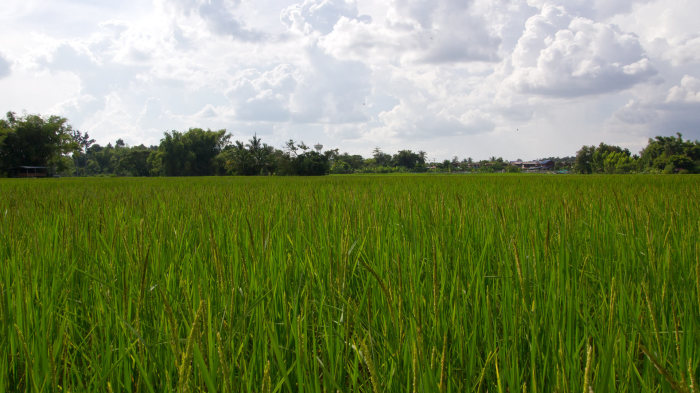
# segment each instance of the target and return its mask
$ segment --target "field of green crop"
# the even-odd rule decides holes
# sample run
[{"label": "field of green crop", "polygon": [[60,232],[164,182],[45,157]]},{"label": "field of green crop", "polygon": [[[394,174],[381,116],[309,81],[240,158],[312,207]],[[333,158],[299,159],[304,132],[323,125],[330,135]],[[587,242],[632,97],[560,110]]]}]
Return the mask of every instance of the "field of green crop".
[{"label": "field of green crop", "polygon": [[204,178],[0,180],[0,391],[59,392],[150,392],[175,391],[260,392],[700,392],[700,176],[586,176],[521,175],[517,176],[360,176],[312,178]]}]

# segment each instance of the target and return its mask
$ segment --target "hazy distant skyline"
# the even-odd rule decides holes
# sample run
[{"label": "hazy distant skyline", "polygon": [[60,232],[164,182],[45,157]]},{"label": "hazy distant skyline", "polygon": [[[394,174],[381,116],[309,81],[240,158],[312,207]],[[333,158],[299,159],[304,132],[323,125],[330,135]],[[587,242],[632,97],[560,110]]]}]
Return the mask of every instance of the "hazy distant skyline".
[{"label": "hazy distant skyline", "polygon": [[426,150],[430,159],[501,156],[508,159],[572,155],[582,146],[604,142],[625,147],[637,154],[651,136],[682,134],[689,139],[700,139],[700,32],[697,27],[700,4],[697,0],[568,0],[393,0],[389,1],[363,0],[122,0],[4,0],[0,18],[0,110],[65,116],[76,127],[104,144],[122,138],[129,144],[157,144],[165,131],[193,128],[227,129],[235,139],[248,140],[255,132],[267,143],[279,148],[288,138],[368,156],[376,145],[391,154],[399,149]]}]

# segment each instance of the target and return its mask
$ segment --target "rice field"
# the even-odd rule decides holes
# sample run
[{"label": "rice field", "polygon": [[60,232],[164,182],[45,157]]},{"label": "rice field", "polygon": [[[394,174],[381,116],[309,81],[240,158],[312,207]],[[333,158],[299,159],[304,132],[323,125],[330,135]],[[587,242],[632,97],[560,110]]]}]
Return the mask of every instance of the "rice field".
[{"label": "rice field", "polygon": [[209,178],[0,180],[0,391],[59,392],[493,392],[700,392],[700,176],[603,176],[503,175],[499,176],[361,176],[310,178]]}]

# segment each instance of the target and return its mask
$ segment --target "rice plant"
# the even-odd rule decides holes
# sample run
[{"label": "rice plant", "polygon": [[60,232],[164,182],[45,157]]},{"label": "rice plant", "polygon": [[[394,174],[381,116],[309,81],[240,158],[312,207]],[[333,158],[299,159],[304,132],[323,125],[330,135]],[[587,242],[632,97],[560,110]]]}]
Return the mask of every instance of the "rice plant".
[{"label": "rice plant", "polygon": [[83,391],[144,392],[180,391],[253,392],[699,392],[700,349],[700,178],[691,176],[359,176],[312,178],[212,178],[0,180],[0,391]]}]

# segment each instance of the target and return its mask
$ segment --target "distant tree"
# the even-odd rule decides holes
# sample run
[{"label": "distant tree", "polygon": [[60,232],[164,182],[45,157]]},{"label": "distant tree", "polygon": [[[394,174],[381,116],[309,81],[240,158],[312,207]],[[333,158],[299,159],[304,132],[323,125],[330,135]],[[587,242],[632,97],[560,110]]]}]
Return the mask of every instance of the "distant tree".
[{"label": "distant tree", "polygon": [[235,141],[234,144],[226,148],[219,156],[222,159],[226,174],[248,176],[259,174],[253,154],[248,150],[243,142],[239,141]]},{"label": "distant tree", "polygon": [[335,160],[331,165],[330,169],[330,173],[335,174],[348,174],[353,173],[353,171],[349,164],[347,162],[339,160]]},{"label": "distant tree", "polygon": [[408,170],[413,170],[424,165],[424,157],[419,154],[415,153],[410,150],[401,150],[393,157],[393,161],[397,166],[402,167]]},{"label": "distant tree", "polygon": [[151,154],[151,150],[141,144],[140,146],[128,148],[123,148],[121,153],[117,155],[117,161],[115,171],[116,174],[122,176],[147,176],[151,175],[151,167],[149,162],[149,158]]},{"label": "distant tree", "polygon": [[342,173],[352,173],[361,169],[365,164],[364,158],[360,155],[351,155],[347,153],[339,154],[337,149],[325,152],[331,164],[331,173],[339,174]]},{"label": "distant tree", "polygon": [[296,143],[292,138],[285,143],[285,149],[290,156],[296,156],[299,148],[296,145]]},{"label": "distant tree", "polygon": [[183,134],[177,131],[166,132],[160,144],[159,148],[163,174],[167,176],[192,176],[215,175],[218,169],[216,157],[229,143],[230,135],[224,130],[215,131],[192,128]]},{"label": "distant tree", "polygon": [[633,170],[636,165],[634,156],[633,158],[628,149],[624,149],[618,146],[608,145],[604,143],[600,143],[599,147],[593,146],[583,146],[577,153],[574,163],[573,168],[575,172],[584,174],[595,173],[627,173]]},{"label": "distant tree", "polygon": [[330,169],[329,161],[326,156],[315,151],[308,151],[301,154],[294,158],[292,164],[294,174],[301,176],[319,176],[328,174]]},{"label": "distant tree", "polygon": [[697,173],[696,170],[697,166],[689,156],[684,154],[676,154],[669,157],[665,168],[664,169],[665,173]]},{"label": "distant tree", "polygon": [[589,174],[593,172],[593,155],[595,151],[595,146],[584,146],[577,152],[574,164],[574,171],[578,173],[585,174]]},{"label": "distant tree", "polygon": [[700,141],[683,140],[682,134],[677,133],[675,137],[670,137],[658,136],[653,139],[649,139],[648,145],[640,152],[639,167],[642,171],[674,173],[678,172],[683,173],[700,173]]},{"label": "distant tree", "polygon": [[72,163],[66,155],[79,149],[78,143],[72,139],[74,131],[65,118],[57,116],[52,116],[45,118],[38,115],[27,115],[19,118],[12,112],[8,112],[5,119],[0,120],[0,172],[8,173],[11,168],[24,165],[49,167],[59,173],[64,172]]},{"label": "distant tree", "polygon": [[336,149],[330,149],[324,152],[324,154],[328,160],[332,163],[338,159],[340,155],[339,148],[334,148]]},{"label": "distant tree", "polygon": [[374,160],[374,165],[379,166],[385,166],[383,167],[391,166],[392,162],[392,158],[390,154],[384,153],[379,147],[375,147],[373,151],[373,155],[372,156]]},{"label": "distant tree", "polygon": [[77,145],[77,149],[72,153],[73,162],[75,169],[75,174],[81,176],[88,174],[87,168],[88,162],[87,151],[96,141],[90,137],[87,132],[82,133],[78,130],[73,130],[71,136],[73,140]]},{"label": "distant tree", "polygon": [[248,150],[253,160],[254,171],[256,175],[265,175],[272,174],[274,170],[274,163],[273,156],[274,148],[266,144],[262,143],[261,139],[254,135],[247,145]]}]

